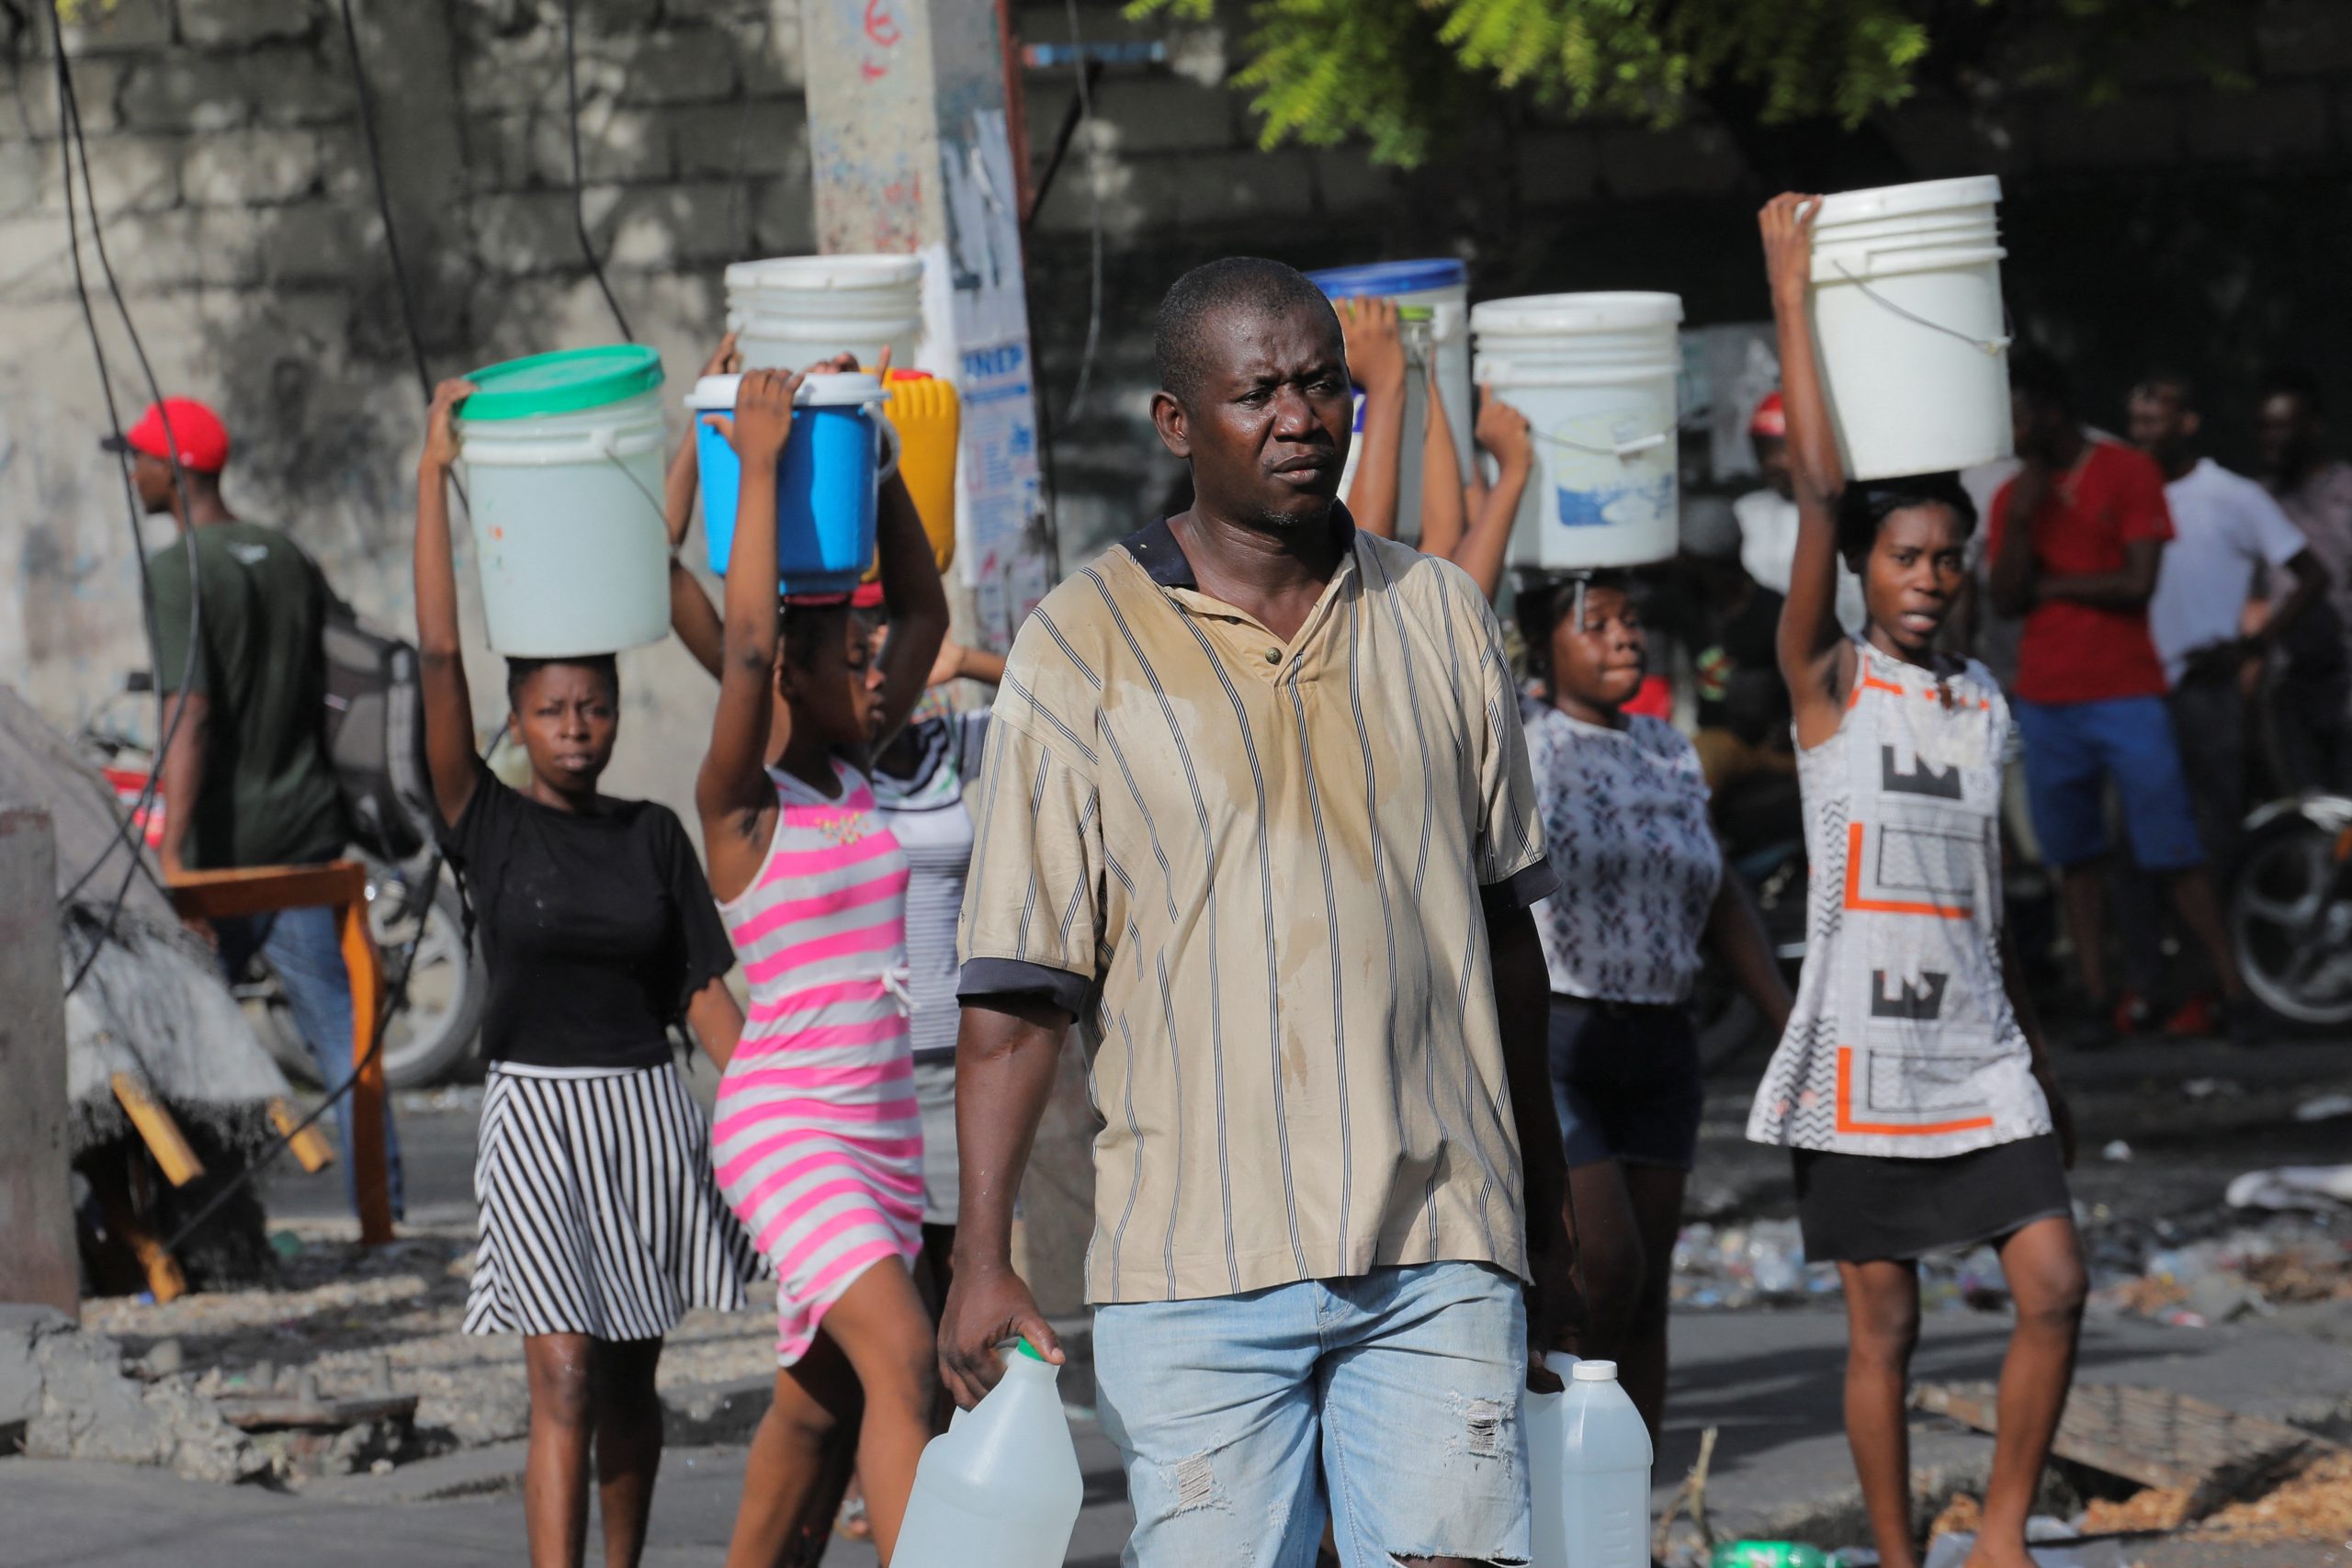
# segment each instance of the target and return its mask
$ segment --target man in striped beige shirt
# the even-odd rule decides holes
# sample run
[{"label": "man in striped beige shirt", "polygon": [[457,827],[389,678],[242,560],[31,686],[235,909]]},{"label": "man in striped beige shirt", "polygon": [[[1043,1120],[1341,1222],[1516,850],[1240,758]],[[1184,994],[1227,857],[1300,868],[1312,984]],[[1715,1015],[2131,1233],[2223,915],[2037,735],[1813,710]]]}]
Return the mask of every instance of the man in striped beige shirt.
[{"label": "man in striped beige shirt", "polygon": [[1546,972],[1529,907],[1553,888],[1500,633],[1485,599],[1460,569],[1356,530],[1336,499],[1351,407],[1339,323],[1318,291],[1280,263],[1238,258],[1195,269],[1170,289],[1158,318],[1159,434],[1193,472],[1193,508],[1147,526],[1058,587],[1021,630],[995,706],[963,919],[958,1116],[963,1185],[954,1286],[941,1330],[943,1376],[967,1406],[1001,1373],[994,1346],[1018,1334],[1058,1361],[1054,1337],[1009,1261],[1012,1201],[1069,1023],[1083,1021],[1098,1111],[1096,1223],[1088,1268],[1102,1416],[1124,1457],[1138,1521],[1129,1560],[1144,1566],[1311,1563],[1328,1507],[1347,1564],[1513,1562],[1528,1557],[1528,1497],[1518,1398],[1523,1379],[1556,1386],[1531,1359],[1566,1303],[1561,1148],[1545,1076]]}]

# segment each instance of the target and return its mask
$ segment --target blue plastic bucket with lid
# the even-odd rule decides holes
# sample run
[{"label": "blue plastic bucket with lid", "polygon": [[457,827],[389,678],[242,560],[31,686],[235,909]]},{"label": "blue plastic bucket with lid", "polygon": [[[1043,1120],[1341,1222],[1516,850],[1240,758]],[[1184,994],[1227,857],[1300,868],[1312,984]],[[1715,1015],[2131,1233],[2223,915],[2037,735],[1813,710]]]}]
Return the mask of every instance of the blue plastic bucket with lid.
[{"label": "blue plastic bucket with lid", "polygon": [[[897,469],[897,434],[882,413],[886,389],[874,375],[812,374],[804,380],[795,401],[792,434],[778,465],[776,524],[781,592],[789,595],[851,592],[876,557],[878,486]],[[739,508],[741,464],[729,442],[704,415],[731,413],[741,376],[704,377],[685,401],[696,422],[696,452],[709,567],[722,576],[728,568]]]}]

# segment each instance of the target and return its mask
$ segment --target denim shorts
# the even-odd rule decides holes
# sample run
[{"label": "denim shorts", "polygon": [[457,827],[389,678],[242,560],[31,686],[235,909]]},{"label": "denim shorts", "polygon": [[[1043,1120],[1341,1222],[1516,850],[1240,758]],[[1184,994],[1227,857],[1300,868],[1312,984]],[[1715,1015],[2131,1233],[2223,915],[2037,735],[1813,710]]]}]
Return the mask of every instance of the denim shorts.
[{"label": "denim shorts", "polygon": [[1612,1004],[1555,993],[1548,1021],[1551,1077],[1567,1167],[1572,1169],[1606,1160],[1690,1169],[1703,1118],[1704,1089],[1698,1043],[1689,1010],[1680,1006]]},{"label": "denim shorts", "polygon": [[1205,1564],[1312,1568],[1327,1511],[1345,1568],[1386,1568],[1400,1557],[1458,1557],[1473,1562],[1524,1562],[1530,1554],[1528,1480],[1519,1410],[1528,1352],[1521,1286],[1510,1273],[1483,1264],[1448,1261],[1274,1287],[1235,1297],[1101,1306],[1093,1329],[1101,1419],[1121,1452],[1137,1523],[1122,1562],[1129,1568],[1198,1568]]},{"label": "denim shorts", "polygon": [[2034,829],[2046,863],[2064,869],[2099,860],[2108,852],[2104,785],[2111,778],[2120,800],[2135,862],[2145,872],[2184,871],[2202,863],[2204,857],[2169,710],[2161,696],[2140,697],[2049,705],[2018,700],[2012,706],[2024,745],[2028,791]]}]

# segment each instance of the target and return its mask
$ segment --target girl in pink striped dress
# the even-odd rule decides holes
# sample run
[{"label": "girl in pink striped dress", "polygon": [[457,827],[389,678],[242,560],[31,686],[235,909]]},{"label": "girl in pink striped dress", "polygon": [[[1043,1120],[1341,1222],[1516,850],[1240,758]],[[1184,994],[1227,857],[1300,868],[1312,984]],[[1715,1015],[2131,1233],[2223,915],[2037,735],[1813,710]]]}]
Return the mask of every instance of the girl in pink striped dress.
[{"label": "girl in pink striped dress", "polygon": [[[848,1414],[863,1406],[856,1457],[877,1550],[888,1562],[933,1415],[933,1334],[910,1270],[921,1247],[922,1144],[912,1075],[905,983],[906,855],[877,815],[865,770],[873,747],[900,725],[922,695],[948,617],[930,545],[903,485],[893,478],[883,490],[877,548],[893,634],[877,657],[856,628],[846,597],[778,604],[775,479],[801,376],[757,370],[743,377],[728,434],[741,460],[742,482],[727,578],[719,703],[696,789],[713,889],[752,989],[748,1021],[717,1097],[713,1146],[720,1186],[778,1274],[779,1371],[775,1398],[753,1441],[729,1564],[765,1567],[832,1502],[819,1492],[826,1442]],[[776,702],[787,709],[790,729],[773,771],[764,765]]]}]

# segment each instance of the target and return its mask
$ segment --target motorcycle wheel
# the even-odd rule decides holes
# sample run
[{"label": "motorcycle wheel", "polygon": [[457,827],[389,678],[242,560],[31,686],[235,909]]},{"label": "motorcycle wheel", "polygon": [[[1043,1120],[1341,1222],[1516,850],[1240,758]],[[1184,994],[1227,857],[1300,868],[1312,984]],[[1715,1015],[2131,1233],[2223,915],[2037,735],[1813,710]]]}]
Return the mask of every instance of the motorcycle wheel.
[{"label": "motorcycle wheel", "polygon": [[2248,989],[2267,1010],[2289,1024],[2312,1029],[2338,1027],[2352,1021],[2352,900],[2334,892],[2336,872],[2332,838],[2305,822],[2261,837],[2247,848],[2231,890],[2226,916],[2233,950]]}]

